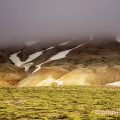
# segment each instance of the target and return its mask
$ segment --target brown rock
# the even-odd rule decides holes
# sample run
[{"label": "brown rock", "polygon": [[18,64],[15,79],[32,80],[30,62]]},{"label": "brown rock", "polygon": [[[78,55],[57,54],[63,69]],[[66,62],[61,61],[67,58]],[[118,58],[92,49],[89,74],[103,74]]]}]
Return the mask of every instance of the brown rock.
[{"label": "brown rock", "polygon": [[19,68],[14,65],[7,63],[3,64],[1,64],[0,67],[0,85],[1,87],[5,86],[3,87],[10,86],[16,86],[18,82],[26,76],[24,72]]}]

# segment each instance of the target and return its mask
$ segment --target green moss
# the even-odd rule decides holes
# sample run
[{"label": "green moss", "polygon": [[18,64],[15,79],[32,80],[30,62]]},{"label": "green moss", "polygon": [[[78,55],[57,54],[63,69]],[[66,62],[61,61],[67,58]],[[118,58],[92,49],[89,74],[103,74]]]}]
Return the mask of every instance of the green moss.
[{"label": "green moss", "polygon": [[39,120],[60,120],[58,119],[69,120],[115,120],[113,119],[119,120],[120,118],[120,114],[106,114],[96,113],[93,111],[98,110],[103,112],[106,110],[120,112],[120,101],[119,103],[120,97],[120,88],[118,87],[95,86],[94,86],[63,86],[59,87],[49,87],[19,88],[0,88],[0,120],[16,120],[22,118],[27,118],[30,120],[34,119]]}]

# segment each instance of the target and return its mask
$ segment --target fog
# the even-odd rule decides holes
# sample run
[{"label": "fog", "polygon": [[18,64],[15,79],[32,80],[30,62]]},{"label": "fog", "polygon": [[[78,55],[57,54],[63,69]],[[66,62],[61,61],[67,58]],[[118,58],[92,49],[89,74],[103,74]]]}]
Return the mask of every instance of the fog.
[{"label": "fog", "polygon": [[0,44],[2,45],[9,44],[15,42],[25,41],[48,40],[57,40],[73,38],[74,37],[78,37],[82,35],[101,34],[120,34],[120,0],[0,0]]}]

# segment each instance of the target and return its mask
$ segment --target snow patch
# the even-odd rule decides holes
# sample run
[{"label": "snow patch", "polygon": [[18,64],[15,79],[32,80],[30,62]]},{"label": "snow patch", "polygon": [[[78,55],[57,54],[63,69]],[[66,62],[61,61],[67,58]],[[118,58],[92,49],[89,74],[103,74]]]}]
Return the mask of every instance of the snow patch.
[{"label": "snow patch", "polygon": [[62,51],[55,55],[50,58],[49,61],[52,60],[54,60],[66,57],[66,56],[70,51],[79,47],[87,43],[89,42],[87,42],[85,43],[84,43],[80,45],[79,45],[76,47],[68,50]]},{"label": "snow patch", "polygon": [[120,42],[120,36],[117,36],[116,40],[119,42]]},{"label": "snow patch", "polygon": [[35,66],[37,67],[32,73],[32,74],[39,70],[40,68],[41,70],[41,65],[45,63],[41,63],[41,64]]},{"label": "snow patch", "polygon": [[38,42],[39,41],[28,41],[24,43],[28,44],[26,45],[29,46]]},{"label": "snow patch", "polygon": [[47,86],[51,85],[51,82],[52,84],[55,80],[53,78],[49,78],[41,81],[37,84],[34,86]]},{"label": "snow patch", "polygon": [[120,81],[117,82],[106,84],[107,85],[119,86],[120,86]]},{"label": "snow patch", "polygon": [[[70,51],[79,47],[83,45],[88,43],[89,42],[91,41],[88,41],[88,42],[82,44],[77,46],[78,47],[76,47],[72,49],[67,50],[59,52],[59,53],[53,56],[48,60],[45,62],[35,66],[38,68],[34,70],[32,74],[39,70],[40,68],[41,70],[41,65],[48,62],[49,61],[58,59],[66,57],[66,56]],[[75,39],[74,37],[73,39]]]},{"label": "snow patch", "polygon": [[65,51],[59,52],[59,53],[53,56],[49,59],[49,61],[58,59],[66,57],[66,56],[70,51],[71,50],[67,50]]},{"label": "snow patch", "polygon": [[71,50],[68,50],[60,52],[59,53],[53,56],[48,60],[43,63],[42,63],[38,65],[35,66],[38,67],[34,70],[32,74],[41,69],[41,65],[49,61],[58,59],[66,57],[66,56],[69,52]]},{"label": "snow patch", "polygon": [[[23,62],[21,61],[17,55],[17,54],[21,52],[19,50],[19,52],[12,54],[10,57],[10,58],[15,65],[19,67],[25,68],[25,70],[26,72],[33,63],[31,64],[32,63],[28,64],[30,63],[26,64],[24,64],[31,61],[41,55],[43,51],[41,51],[31,54],[27,60]],[[35,43],[39,41],[29,41],[25,43],[28,45],[30,45]],[[38,67],[35,72],[40,69],[42,64],[35,66]],[[51,47],[45,50],[48,50],[54,48],[54,46]]]},{"label": "snow patch", "polygon": [[66,41],[68,42],[65,42],[59,45],[62,46],[60,45],[65,45],[71,41]]},{"label": "snow patch", "polygon": [[32,63],[29,63],[21,65],[21,68],[25,68],[25,71],[29,71],[27,70],[34,64]]},{"label": "snow patch", "polygon": [[63,81],[57,80],[53,81],[59,85],[57,86],[61,86],[63,83]]},{"label": "snow patch", "polygon": [[18,56],[17,58],[17,55],[19,52],[12,54],[9,59],[11,59],[14,64],[19,67],[23,64],[22,63],[19,58]]},{"label": "snow patch", "polygon": [[37,52],[29,56],[29,58],[24,62],[26,63],[36,58],[42,54],[42,51],[38,52]]},{"label": "snow patch", "polygon": [[54,48],[54,46],[51,47],[46,49],[47,50]]},{"label": "snow patch", "polygon": [[12,61],[12,63],[13,61],[15,65],[19,67],[24,64],[34,59],[43,53],[42,52],[41,50],[40,52],[36,52],[36,53],[30,55],[28,59],[25,61],[24,62],[20,61],[19,57],[17,55],[19,52],[11,55],[10,58]]},{"label": "snow patch", "polygon": [[65,42],[60,44],[60,47],[62,45],[66,45],[67,44],[71,41],[77,38],[75,37],[73,38],[72,39],[72,40]]}]

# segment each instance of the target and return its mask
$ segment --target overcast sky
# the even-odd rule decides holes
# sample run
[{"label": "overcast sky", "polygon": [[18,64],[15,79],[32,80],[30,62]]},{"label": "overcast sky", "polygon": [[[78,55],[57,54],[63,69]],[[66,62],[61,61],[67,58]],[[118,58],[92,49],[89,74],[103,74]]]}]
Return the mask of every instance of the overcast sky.
[{"label": "overcast sky", "polygon": [[120,0],[0,0],[0,40],[1,44],[3,43],[7,43],[13,41],[18,41],[39,40],[49,40],[53,38],[58,38],[75,37],[81,34],[105,33],[114,33],[119,34],[120,32]]}]

